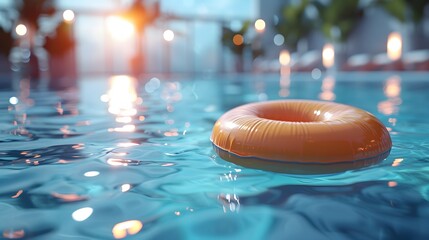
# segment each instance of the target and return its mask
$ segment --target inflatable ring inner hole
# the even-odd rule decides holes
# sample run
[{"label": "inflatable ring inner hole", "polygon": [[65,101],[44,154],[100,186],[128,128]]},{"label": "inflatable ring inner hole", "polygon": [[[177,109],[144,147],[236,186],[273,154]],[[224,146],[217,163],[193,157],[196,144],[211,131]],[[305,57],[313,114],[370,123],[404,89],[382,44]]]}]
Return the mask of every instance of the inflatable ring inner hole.
[{"label": "inflatable ring inner hole", "polygon": [[318,122],[330,120],[333,114],[329,112],[321,110],[316,110],[309,108],[305,108],[292,106],[288,106],[283,104],[281,105],[275,105],[257,109],[256,116],[260,118],[271,120],[287,122]]}]

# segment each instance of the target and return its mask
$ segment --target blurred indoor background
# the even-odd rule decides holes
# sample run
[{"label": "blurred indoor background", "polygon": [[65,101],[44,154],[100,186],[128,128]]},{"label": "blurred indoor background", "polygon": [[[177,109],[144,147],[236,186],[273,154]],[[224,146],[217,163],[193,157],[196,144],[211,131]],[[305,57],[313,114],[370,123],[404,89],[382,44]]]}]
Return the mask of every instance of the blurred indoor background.
[{"label": "blurred indoor background", "polygon": [[47,77],[52,79],[73,78],[84,75],[107,74],[191,73],[279,72],[286,65],[290,71],[320,72],[329,69],[344,71],[415,70],[429,70],[429,2],[425,0],[305,0],[273,1],[251,0],[181,0],[90,0],[0,0],[0,75],[2,79],[8,79],[17,72],[35,78]]}]

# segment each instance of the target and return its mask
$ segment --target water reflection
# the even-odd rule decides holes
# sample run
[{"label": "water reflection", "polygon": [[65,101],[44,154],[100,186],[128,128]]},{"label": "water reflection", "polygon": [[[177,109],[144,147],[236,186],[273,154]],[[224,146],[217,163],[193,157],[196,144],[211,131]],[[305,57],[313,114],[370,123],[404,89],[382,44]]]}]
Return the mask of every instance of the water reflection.
[{"label": "water reflection", "polygon": [[289,51],[285,50],[282,50],[279,55],[280,71],[280,87],[279,96],[282,97],[287,97],[289,94],[290,76],[291,70],[290,65],[291,61],[291,57]]},{"label": "water reflection", "polygon": [[19,82],[18,97],[14,96],[9,98],[9,103],[12,104],[8,107],[8,111],[14,112],[15,118],[12,124],[17,127],[11,131],[11,134],[17,136],[26,136],[32,139],[33,135],[26,127],[27,115],[26,110],[34,105],[34,100],[30,98],[30,79],[23,79]]},{"label": "water reflection", "polygon": [[289,91],[290,85],[290,79],[289,75],[285,76],[281,75],[279,84],[280,88],[278,96],[279,95],[281,97],[288,97],[290,93],[290,89]]},{"label": "water reflection", "polygon": [[398,158],[394,159],[394,160],[392,164],[393,167],[397,167],[402,163],[404,159],[402,158]]},{"label": "water reflection", "polygon": [[334,92],[335,84],[335,79],[333,76],[329,75],[327,75],[323,80],[322,84],[321,89],[322,92],[319,95],[319,99],[327,101],[334,101],[336,96]]},{"label": "water reflection", "polygon": [[137,90],[136,92],[137,84],[137,79],[127,76],[112,76],[109,81],[110,87],[106,97],[104,94],[101,98],[102,101],[108,101],[109,105],[109,112],[117,116],[116,121],[120,123],[124,122],[124,119],[129,119],[137,114],[137,110],[135,106],[138,100],[141,100],[137,96]]},{"label": "water reflection", "polygon": [[129,184],[125,184],[121,185],[121,192],[126,192],[130,190],[131,189],[131,185]]},{"label": "water reflection", "polygon": [[19,84],[19,90],[20,94],[19,99],[28,106],[32,106],[34,104],[34,100],[31,98],[30,97],[30,89],[31,85],[30,80],[25,78],[21,80]]},{"label": "water reflection", "polygon": [[12,198],[18,198],[23,192],[23,191],[21,188],[16,194],[11,197]]},{"label": "water reflection", "polygon": [[161,94],[161,98],[167,102],[167,110],[168,112],[172,112],[175,110],[173,109],[168,109],[172,107],[172,103],[181,101],[182,100],[181,85],[179,82],[167,82],[165,85]]},{"label": "water reflection", "polygon": [[280,78],[279,85],[280,89],[278,95],[281,97],[285,97],[289,96],[290,80],[290,75],[291,71],[290,66],[290,60],[291,60],[289,52],[285,50],[280,53],[279,60],[279,62],[281,66],[280,71]]},{"label": "water reflection", "polygon": [[38,148],[27,150],[10,150],[1,152],[2,161],[0,161],[0,166],[28,166],[26,167],[59,163],[60,164],[66,164],[75,161],[85,159],[94,154],[94,152],[90,153],[93,149],[87,152],[83,152],[84,146],[83,144],[74,144],[72,145],[55,145],[47,147]]},{"label": "water reflection", "polygon": [[223,194],[223,193],[218,195],[218,199],[222,205],[224,213],[225,212],[229,211],[232,212],[239,212],[240,208],[240,202],[239,197],[235,194]]},{"label": "water reflection", "polygon": [[[48,94],[44,98],[45,92],[32,91],[30,87],[31,84],[29,79],[20,79],[17,91],[17,95],[9,98],[10,105],[7,110],[15,115],[13,122],[15,128],[10,131],[11,135],[16,136],[25,137],[30,140],[34,141],[44,137],[53,138],[63,138],[80,135],[73,126],[64,119],[58,120],[60,121],[51,122],[51,117],[74,116],[79,115],[79,95],[77,89],[72,89],[65,91],[57,92],[54,94]],[[30,127],[26,126],[33,120],[37,122]],[[33,111],[36,107],[39,111]],[[50,124],[41,124],[47,122]]]},{"label": "water reflection", "polygon": [[137,166],[142,164],[142,161],[136,160],[125,159],[115,158],[109,158],[107,161],[108,164],[112,166]]},{"label": "water reflection", "polygon": [[51,194],[52,197],[62,200],[64,202],[75,202],[87,200],[87,197],[78,195],[76,194],[63,194],[54,192],[54,193]]},{"label": "water reflection", "polygon": [[117,239],[121,239],[126,237],[129,235],[134,235],[138,233],[142,229],[143,225],[143,224],[141,221],[137,220],[131,220],[119,223],[118,223],[113,227],[112,232],[114,238]]},{"label": "water reflection", "polygon": [[97,171],[87,171],[89,172],[85,172],[84,175],[86,177],[95,177],[99,175],[101,173]]},{"label": "water reflection", "polygon": [[[143,103],[143,99],[138,96],[138,80],[132,77],[123,75],[114,76],[109,79],[109,88],[108,92],[100,97],[100,101],[108,103],[108,112],[115,116],[115,122],[119,125],[108,129],[109,132],[124,133],[132,133],[137,131],[137,127],[135,122],[141,122],[145,120],[145,116],[138,115],[138,108]],[[105,160],[107,164],[114,167],[122,166],[126,167],[131,166],[137,166],[141,164],[141,161],[123,158],[129,153],[125,152],[118,153],[115,153],[115,157],[109,157]],[[127,148],[139,145],[138,143],[124,141],[116,144],[117,147],[123,147]]]},{"label": "water reflection", "polygon": [[72,213],[72,217],[74,220],[79,222],[84,221],[89,218],[92,214],[93,213],[93,209],[89,207],[85,207],[77,210]]},{"label": "water reflection", "polygon": [[25,231],[22,229],[18,230],[4,230],[2,236],[3,238],[8,239],[21,239],[25,237]]},{"label": "water reflection", "polygon": [[117,146],[120,147],[131,147],[140,145],[138,143],[130,142],[124,142],[122,143],[118,143]]},{"label": "water reflection", "polygon": [[[392,115],[398,112],[399,111],[399,107],[402,102],[402,100],[400,96],[401,92],[401,79],[400,77],[395,75],[388,78],[385,83],[384,88],[384,94],[387,98],[387,100],[379,102],[378,105],[378,111],[386,115]],[[396,119],[389,119],[389,122],[393,124],[392,125],[396,124]]]},{"label": "water reflection", "polygon": [[120,132],[134,132],[136,128],[134,124],[131,124],[133,117],[137,114],[137,110],[136,106],[142,103],[142,99],[138,97],[137,92],[137,79],[127,76],[112,76],[109,81],[110,87],[108,93],[100,97],[100,100],[104,102],[108,102],[108,111],[112,114],[116,116],[116,122],[124,125],[114,128],[109,129],[109,131]]},{"label": "water reflection", "polygon": [[109,131],[114,132],[134,132],[136,128],[134,124],[128,124],[124,125],[120,127],[112,128],[108,129]]},{"label": "water reflection", "polygon": [[395,181],[389,181],[388,183],[388,187],[395,187],[399,184]]},{"label": "water reflection", "polygon": [[[226,194],[222,193],[218,195],[218,200],[221,204],[224,212],[236,212],[238,213],[240,209],[240,201],[239,196],[234,193],[233,194],[227,193]],[[225,173],[220,177],[220,181],[233,182],[237,181],[238,177],[238,174],[236,174],[230,171],[229,173]],[[235,169],[235,172],[241,172],[241,169]]]}]

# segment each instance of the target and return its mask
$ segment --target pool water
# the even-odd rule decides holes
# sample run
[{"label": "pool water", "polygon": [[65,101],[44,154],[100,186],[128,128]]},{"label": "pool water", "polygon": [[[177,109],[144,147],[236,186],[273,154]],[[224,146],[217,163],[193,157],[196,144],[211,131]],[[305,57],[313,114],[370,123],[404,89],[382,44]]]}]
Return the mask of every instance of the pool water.
[{"label": "pool water", "polygon": [[[137,83],[125,76],[110,77],[89,77],[81,80],[75,90],[53,92],[42,89],[30,90],[27,82],[22,81],[12,90],[0,90],[0,229],[2,238],[61,239],[339,239],[429,239],[429,79],[427,73],[343,73],[314,80],[309,74],[294,74],[290,77],[274,75],[199,76],[191,77],[146,77]],[[393,146],[390,156],[379,164],[361,169],[326,175],[292,175],[245,168],[225,161],[216,156],[209,139],[214,122],[228,109],[249,102],[291,98],[306,99],[319,99],[352,105],[370,111],[385,124],[391,134]]]}]

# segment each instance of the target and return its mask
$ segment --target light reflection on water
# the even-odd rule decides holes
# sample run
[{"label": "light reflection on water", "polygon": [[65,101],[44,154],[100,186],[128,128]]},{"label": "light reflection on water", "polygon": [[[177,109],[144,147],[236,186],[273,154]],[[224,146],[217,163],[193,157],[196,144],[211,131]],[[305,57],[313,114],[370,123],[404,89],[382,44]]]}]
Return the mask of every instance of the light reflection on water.
[{"label": "light reflection on water", "polygon": [[329,75],[325,77],[322,82],[322,86],[321,88],[322,92],[319,95],[320,100],[331,101],[335,100],[335,95],[334,91],[335,83],[335,79],[333,76],[329,76]]},{"label": "light reflection on water", "polygon": [[143,228],[143,224],[140,221],[136,220],[130,220],[128,221],[122,222],[115,225],[112,230],[113,236],[116,239],[121,239],[126,237],[129,235],[134,235],[138,233]]},{"label": "light reflection on water", "polygon": [[388,100],[382,101],[378,104],[379,113],[380,112],[386,115],[391,115],[397,113],[402,102],[402,100],[400,96],[401,90],[401,78],[395,75],[388,78],[385,83],[384,89],[384,93]]},{"label": "light reflection on water", "polygon": [[[0,191],[0,216],[2,236],[18,236],[58,239],[62,236],[69,235],[100,239],[123,238],[134,234],[136,238],[162,239],[173,236],[177,239],[198,239],[218,237],[231,238],[296,238],[304,236],[313,239],[339,238],[346,239],[360,238],[375,239],[381,235],[388,239],[412,236],[416,239],[425,237],[429,234],[426,228],[415,227],[428,225],[429,173],[429,126],[426,120],[429,114],[423,103],[429,102],[429,83],[424,75],[405,74],[391,77],[383,75],[340,75],[313,80],[309,75],[292,75],[286,78],[275,75],[245,76],[241,79],[216,76],[212,79],[189,80],[150,78],[140,81],[124,76],[107,79],[83,81],[78,91],[56,93],[43,91],[18,90],[0,92],[0,178],[4,184]],[[214,154],[209,138],[213,124],[224,111],[247,102],[280,98],[297,98],[320,99],[355,105],[376,115],[390,130],[394,144],[390,157],[380,164],[364,169],[329,175],[302,176],[273,173],[244,168],[224,161]],[[18,101],[15,105],[9,101],[14,95]]]},{"label": "light reflection on water", "polygon": [[137,113],[136,105],[142,103],[142,99],[137,96],[137,79],[127,76],[112,76],[109,81],[110,85],[107,95],[103,95],[99,98],[103,101],[107,100],[109,105],[108,110],[110,113],[116,116],[116,122],[125,124],[123,126],[109,129],[116,132],[135,132],[135,125],[130,123],[132,119]]},{"label": "light reflection on water", "polygon": [[89,218],[92,214],[93,213],[93,209],[89,207],[85,207],[77,210],[72,213],[72,217],[74,220],[79,222],[84,221]]}]

